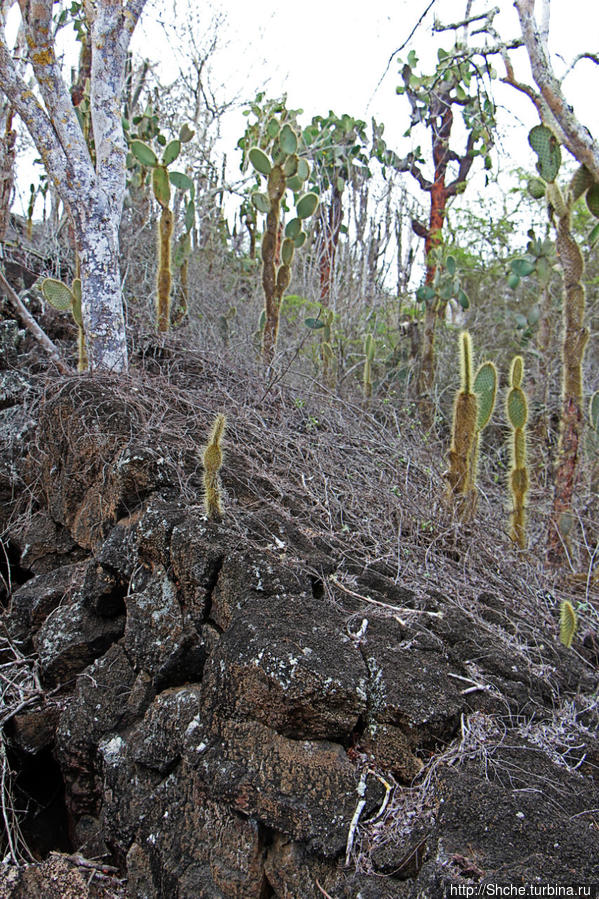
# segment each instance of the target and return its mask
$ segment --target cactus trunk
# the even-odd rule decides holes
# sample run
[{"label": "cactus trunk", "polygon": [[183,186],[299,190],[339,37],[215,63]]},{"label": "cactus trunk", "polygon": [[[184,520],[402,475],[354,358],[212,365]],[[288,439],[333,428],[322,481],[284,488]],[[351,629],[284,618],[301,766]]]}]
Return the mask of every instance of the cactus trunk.
[{"label": "cactus trunk", "polygon": [[167,207],[162,207],[159,226],[157,287],[156,312],[156,323],[158,332],[165,332],[169,330],[170,326],[171,292],[172,275],[171,268],[171,259],[172,237],[174,225],[174,219],[173,212]]},{"label": "cactus trunk", "polygon": [[552,564],[563,564],[569,545],[569,538],[573,522],[572,509],[572,499],[576,482],[583,426],[583,382],[582,369],[584,354],[589,335],[584,325],[585,303],[585,292],[581,281],[584,269],[583,257],[571,233],[570,212],[567,208],[560,217],[558,222],[556,247],[564,278],[563,333],[562,361],[563,365],[562,408],[555,478],[553,507],[547,546],[547,559]]},{"label": "cactus trunk", "polygon": [[280,243],[280,203],[285,190],[285,179],[280,166],[274,166],[269,175],[268,188],[270,207],[266,220],[266,228],[262,243],[262,258],[263,264],[262,281],[265,298],[265,311],[266,315],[263,335],[262,350],[263,359],[266,365],[272,364],[278,336],[280,308],[280,304],[284,288],[282,286],[284,282],[279,276],[280,271],[288,266],[281,267],[277,273],[277,248]]}]

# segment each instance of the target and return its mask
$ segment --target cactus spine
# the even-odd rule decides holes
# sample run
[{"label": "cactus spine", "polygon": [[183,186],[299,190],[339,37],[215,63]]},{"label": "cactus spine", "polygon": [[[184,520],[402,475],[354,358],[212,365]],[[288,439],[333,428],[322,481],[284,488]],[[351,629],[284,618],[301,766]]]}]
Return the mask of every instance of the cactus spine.
[{"label": "cactus spine", "polygon": [[[298,195],[311,172],[307,161],[298,155],[299,140],[295,130],[288,122],[278,120],[274,116],[268,121],[267,139],[264,148],[256,146],[250,147],[247,156],[257,175],[266,178],[266,193],[255,191],[252,195],[252,203],[258,211],[266,215],[266,224],[261,246],[262,268],[262,282],[265,299],[264,327],[262,333],[262,356],[266,366],[273,362],[278,337],[280,310],[283,295],[291,280],[291,268],[295,251],[305,243],[306,239],[303,222],[314,214],[318,205],[318,197],[314,192]],[[296,216],[287,223],[281,242],[282,228],[281,203],[288,188],[295,193]]]},{"label": "cactus spine", "polygon": [[223,516],[221,487],[219,473],[223,460],[223,455],[221,443],[226,424],[226,417],[220,413],[216,417],[210,433],[208,443],[204,449],[203,458],[204,473],[203,477],[204,493],[204,505],[206,517],[212,520],[220,520]]},{"label": "cactus spine", "polygon": [[529,476],[526,455],[526,424],[528,416],[528,405],[526,396],[521,386],[523,374],[523,358],[517,355],[512,361],[510,373],[510,389],[507,396],[506,405],[507,418],[512,430],[511,453],[511,468],[509,482],[509,486],[512,502],[510,538],[522,548],[526,548],[526,538],[525,527],[526,523],[525,502],[529,486]]},{"label": "cactus spine", "polygon": [[78,329],[78,371],[87,371],[88,364],[81,306],[81,281],[78,277],[74,279],[70,288],[61,281],[53,278],[45,278],[41,283],[41,291],[47,302],[59,311],[70,311]]},{"label": "cactus spine", "polygon": [[445,476],[447,481],[446,498],[457,511],[461,520],[468,520],[473,516],[476,505],[476,491],[473,468],[476,456],[477,436],[477,425],[479,418],[479,402],[473,390],[472,359],[472,346],[469,332],[463,331],[460,337],[460,353],[461,387],[455,398],[452,431],[452,441],[448,456],[449,467]]}]

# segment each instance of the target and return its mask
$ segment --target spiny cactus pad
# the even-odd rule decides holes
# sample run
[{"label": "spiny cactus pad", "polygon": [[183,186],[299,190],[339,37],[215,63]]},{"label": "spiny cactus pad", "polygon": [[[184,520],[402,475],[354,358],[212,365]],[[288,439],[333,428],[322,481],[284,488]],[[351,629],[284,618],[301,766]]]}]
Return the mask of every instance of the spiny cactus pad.
[{"label": "spiny cactus pad", "polygon": [[492,362],[485,362],[480,366],[474,379],[473,388],[473,392],[477,395],[478,401],[478,411],[477,430],[480,431],[484,429],[490,420],[495,404],[498,379],[496,367]]},{"label": "spiny cactus pad", "polygon": [[51,278],[45,278],[41,284],[41,290],[47,302],[56,309],[60,311],[67,311],[72,309],[74,296],[72,290],[65,284],[59,280]]},{"label": "spiny cactus pad", "polygon": [[529,132],[528,139],[530,145],[538,157],[537,166],[537,170],[545,182],[553,182],[558,174],[561,163],[561,151],[559,143],[556,137],[551,130],[544,125],[537,125]]},{"label": "spiny cactus pad", "polygon": [[573,607],[569,601],[565,600],[560,604],[560,641],[566,648],[570,648],[572,644],[577,628],[578,623],[576,613]]},{"label": "spiny cactus pad", "polygon": [[149,167],[153,167],[158,164],[158,159],[151,147],[139,140],[132,140],[129,145],[129,148],[131,152],[142,165]]},{"label": "spiny cactus pad", "polygon": [[256,171],[263,175],[268,176],[272,168],[272,164],[266,153],[258,147],[254,147],[250,149],[248,156],[252,165]]},{"label": "spiny cactus pad", "polygon": [[521,429],[525,427],[528,415],[527,403],[525,395],[521,388],[517,387],[511,389],[508,395],[507,404],[507,412],[510,423],[514,429]]}]

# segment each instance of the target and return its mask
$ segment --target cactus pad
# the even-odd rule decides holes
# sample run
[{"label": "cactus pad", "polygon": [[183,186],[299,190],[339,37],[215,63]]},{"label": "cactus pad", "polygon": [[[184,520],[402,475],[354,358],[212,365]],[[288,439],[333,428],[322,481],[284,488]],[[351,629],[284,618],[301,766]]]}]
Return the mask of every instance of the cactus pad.
[{"label": "cactus pad", "polygon": [[282,151],[286,154],[291,155],[296,153],[298,144],[298,139],[296,133],[290,125],[286,123],[281,129],[279,136],[279,141]]},{"label": "cactus pad", "polygon": [[510,390],[507,401],[507,412],[510,423],[514,429],[521,429],[525,427],[528,415],[527,403],[525,395],[520,387],[515,387]]},{"label": "cactus pad", "polygon": [[139,140],[131,140],[129,147],[130,151],[141,164],[147,167],[152,167],[152,168],[158,164],[158,159],[151,147]]},{"label": "cactus pad", "polygon": [[480,431],[484,429],[490,420],[495,404],[498,380],[496,366],[491,362],[485,362],[478,370],[473,382],[473,392],[477,395],[478,401],[478,411],[477,430]]},{"label": "cactus pad", "polygon": [[268,176],[271,170],[272,166],[271,162],[266,153],[258,147],[254,147],[250,149],[248,156],[252,165],[256,171],[263,175]]},{"label": "cactus pad", "polygon": [[169,175],[165,165],[156,165],[152,171],[152,185],[155,198],[163,209],[169,207],[171,193]]},{"label": "cactus pad", "polygon": [[565,600],[560,604],[560,641],[566,648],[570,648],[572,644],[577,628],[578,623],[576,613],[573,607],[569,601]]},{"label": "cactus pad", "polygon": [[41,289],[44,297],[49,304],[59,311],[67,311],[72,309],[74,296],[72,290],[65,284],[59,280],[51,278],[45,278],[41,284]]},{"label": "cactus pad", "polygon": [[599,391],[596,391],[591,397],[589,405],[589,417],[592,428],[599,433]]},{"label": "cactus pad", "polygon": [[538,157],[537,166],[537,170],[545,182],[553,182],[557,176],[561,163],[561,151],[559,143],[556,137],[551,130],[544,125],[537,125],[529,132],[528,139],[530,145]]}]

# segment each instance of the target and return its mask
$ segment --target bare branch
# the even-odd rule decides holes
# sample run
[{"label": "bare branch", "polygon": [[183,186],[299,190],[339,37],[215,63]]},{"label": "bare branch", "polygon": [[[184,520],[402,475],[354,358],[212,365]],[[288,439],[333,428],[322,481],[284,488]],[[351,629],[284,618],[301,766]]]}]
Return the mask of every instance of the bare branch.
[{"label": "bare branch", "polygon": [[542,98],[559,126],[564,145],[581,164],[585,164],[599,182],[599,148],[588,131],[578,120],[571,106],[567,103],[562,91],[560,83],[554,74],[534,16],[535,0],[515,0],[514,4],[519,16],[522,34],[529,58],[533,77]]}]

